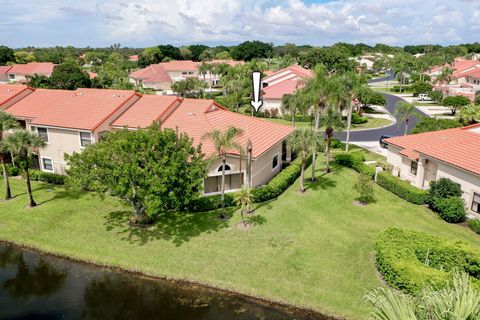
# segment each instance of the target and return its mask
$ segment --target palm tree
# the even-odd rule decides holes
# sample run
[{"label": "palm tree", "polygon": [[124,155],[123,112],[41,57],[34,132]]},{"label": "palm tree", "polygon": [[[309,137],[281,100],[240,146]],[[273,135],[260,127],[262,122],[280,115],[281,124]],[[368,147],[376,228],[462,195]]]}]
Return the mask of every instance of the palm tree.
[{"label": "palm tree", "polygon": [[33,198],[31,187],[29,171],[30,163],[31,163],[34,150],[38,149],[42,149],[46,146],[46,142],[38,135],[24,130],[16,130],[4,140],[3,147],[11,153],[14,157],[19,166],[23,171],[25,178],[27,187],[27,191],[29,199],[29,207],[34,207],[37,205]]},{"label": "palm tree", "polygon": [[233,127],[229,127],[226,131],[217,130],[217,129],[207,133],[201,139],[210,139],[213,144],[216,154],[209,160],[222,159],[222,170],[221,193],[221,211],[220,218],[225,219],[225,215],[224,211],[225,205],[225,177],[226,159],[228,151],[234,149],[238,150],[242,150],[242,147],[237,143],[234,140],[238,137],[244,133],[241,129]]},{"label": "palm tree", "polygon": [[459,116],[460,120],[465,124],[472,124],[479,123],[480,121],[480,105],[470,104],[466,106],[461,108],[458,116]]},{"label": "palm tree", "polygon": [[321,123],[322,127],[325,127],[326,141],[325,153],[326,159],[326,171],[330,173],[330,156],[331,144],[333,136],[335,129],[340,129],[344,128],[344,123],[342,120],[342,116],[340,112],[332,106],[329,106],[322,115],[321,119]]},{"label": "palm tree", "polygon": [[[18,127],[18,123],[16,119],[11,115],[7,113],[0,109],[0,147],[2,146],[3,140],[3,132],[14,128]],[[11,189],[10,187],[8,174],[4,155],[3,150],[0,149],[0,162],[2,167],[6,191],[5,196],[5,200],[8,200],[12,198]]]},{"label": "palm tree", "polygon": [[253,203],[253,198],[251,193],[249,189],[245,188],[243,188],[236,194],[235,199],[236,203],[241,206],[240,210],[242,221],[244,225],[246,224],[244,218],[244,214],[245,212],[250,213],[251,211],[251,206]]},{"label": "palm tree", "polygon": [[393,62],[392,68],[395,76],[400,82],[400,94],[402,91],[403,86],[405,83],[406,77],[410,75],[412,72],[414,65],[413,67],[414,62],[412,56],[408,54],[398,54]]},{"label": "palm tree", "polygon": [[407,135],[409,122],[411,117],[418,117],[422,116],[418,113],[414,104],[406,102],[407,101],[399,101],[396,105],[394,111],[394,115],[399,118],[399,123],[404,122],[405,124],[404,135]]},{"label": "palm tree", "polygon": [[300,190],[302,193],[305,192],[304,180],[304,175],[308,158],[317,152],[320,146],[321,137],[319,133],[311,128],[304,128],[302,129],[296,129],[291,135],[288,139],[287,144],[290,150],[296,153],[301,160],[301,169],[300,186]]}]

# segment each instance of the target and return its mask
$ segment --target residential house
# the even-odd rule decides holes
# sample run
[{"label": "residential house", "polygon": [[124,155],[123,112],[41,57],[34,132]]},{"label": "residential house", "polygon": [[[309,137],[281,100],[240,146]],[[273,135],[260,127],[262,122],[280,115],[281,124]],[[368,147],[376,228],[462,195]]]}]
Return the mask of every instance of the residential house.
[{"label": "residential house", "polygon": [[298,65],[295,64],[286,68],[285,68],[271,74],[262,80],[263,94],[262,93],[263,105],[259,110],[261,111],[270,110],[268,111],[276,110],[280,115],[282,112],[282,97],[287,94],[292,94],[296,92],[298,88],[302,87],[306,81],[314,76],[313,72]]},{"label": "residential house", "polygon": [[474,214],[480,214],[480,123],[471,126],[397,137],[386,139],[388,146],[387,160],[393,167],[393,174],[419,188],[428,189],[430,181],[435,181],[441,178],[448,178],[460,184],[463,192],[463,198],[469,211]]},{"label": "residential house", "polygon": [[48,62],[32,62],[25,64],[15,64],[11,66],[11,68],[6,71],[7,76],[10,83],[24,83],[28,82],[29,78],[35,75],[39,75],[49,77],[52,73],[55,67],[54,63]]},{"label": "residential house", "polygon": [[44,171],[60,174],[65,174],[66,164],[64,157],[65,152],[69,154],[80,151],[88,144],[94,143],[100,139],[103,133],[110,130],[110,122],[117,117],[139,99],[140,95],[134,91],[120,90],[86,89],[78,89],[74,91],[62,90],[37,89],[6,109],[7,113],[14,115],[27,130],[36,132],[46,141],[47,145],[45,149],[39,151],[36,165]]},{"label": "residential house", "polygon": [[7,72],[11,69],[11,66],[0,66],[0,83],[8,83],[9,81]]},{"label": "residential house", "polygon": [[7,84],[0,84],[0,110],[4,110],[8,108],[28,95],[32,93],[35,90],[25,85]]},{"label": "residential house", "polygon": [[[132,129],[145,128],[155,121],[159,121],[162,127],[176,129],[189,135],[193,140],[195,144],[202,144],[202,150],[208,158],[216,153],[212,141],[204,138],[206,134],[215,129],[224,130],[231,126],[241,129],[244,133],[235,141],[245,149],[249,139],[252,144],[252,173],[250,182],[253,187],[265,184],[281,170],[283,163],[290,160],[290,155],[287,151],[286,139],[293,129],[289,126],[274,123],[261,119],[244,115],[230,111],[212,100],[198,99],[186,99],[174,97],[144,95],[141,99],[125,111],[122,115],[112,122],[111,127],[119,129],[125,127]],[[240,158],[239,150],[228,150],[226,168],[226,190],[230,191],[237,190],[247,181],[245,157]],[[222,164],[221,160],[215,160],[209,164],[208,175],[204,182],[205,194],[214,194],[220,192],[221,184]]]}]

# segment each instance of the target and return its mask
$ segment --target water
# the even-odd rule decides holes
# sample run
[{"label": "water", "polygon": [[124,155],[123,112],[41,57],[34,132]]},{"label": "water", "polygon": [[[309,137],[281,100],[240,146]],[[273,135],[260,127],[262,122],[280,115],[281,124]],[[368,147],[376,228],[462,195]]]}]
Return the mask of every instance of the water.
[{"label": "water", "polygon": [[223,293],[203,287],[150,279],[105,268],[101,268],[42,254],[35,251],[23,249],[12,245],[0,243],[0,319],[173,319],[197,320],[218,319],[312,319],[313,315],[300,312],[291,313],[280,307],[271,307],[241,296]]}]

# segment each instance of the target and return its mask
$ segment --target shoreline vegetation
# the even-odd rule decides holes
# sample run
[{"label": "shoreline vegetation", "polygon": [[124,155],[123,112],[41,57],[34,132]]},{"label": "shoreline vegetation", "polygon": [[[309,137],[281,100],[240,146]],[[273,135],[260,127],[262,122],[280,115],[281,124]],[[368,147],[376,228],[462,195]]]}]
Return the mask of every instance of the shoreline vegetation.
[{"label": "shoreline vegetation", "polygon": [[[161,217],[155,224],[147,228],[135,228],[128,225],[128,208],[115,199],[106,196],[104,200],[92,197],[86,193],[72,193],[59,186],[33,181],[32,187],[39,206],[31,209],[25,208],[24,182],[17,179],[11,179],[14,199],[0,203],[2,218],[0,222],[0,239],[59,256],[124,270],[156,278],[175,279],[198,284],[300,309],[309,310],[328,319],[346,318],[351,319],[363,319],[369,314],[369,306],[362,302],[362,298],[369,290],[384,285],[378,274],[372,255],[378,235],[387,228],[393,226],[416,230],[467,242],[480,248],[480,238],[470,230],[445,222],[427,208],[408,203],[377,185],[373,185],[377,201],[362,207],[352,206],[357,194],[351,189],[358,173],[344,167],[334,166],[332,174],[324,174],[325,163],[317,161],[317,182],[310,182],[307,174],[306,193],[299,194],[299,179],[276,199],[256,204],[256,214],[246,217],[253,225],[248,231],[238,230],[235,226],[241,220],[236,207],[226,209],[227,221],[217,220],[218,212],[182,213]],[[376,157],[363,150],[369,160]]]}]

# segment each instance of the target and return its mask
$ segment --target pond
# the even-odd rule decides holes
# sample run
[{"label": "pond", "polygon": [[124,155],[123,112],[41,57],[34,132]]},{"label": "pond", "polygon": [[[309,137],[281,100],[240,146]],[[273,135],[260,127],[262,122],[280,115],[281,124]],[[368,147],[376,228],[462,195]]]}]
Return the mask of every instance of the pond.
[{"label": "pond", "polygon": [[243,296],[225,293],[205,287],[147,278],[132,274],[85,264],[43,254],[0,242],[0,319],[186,319],[194,319],[198,320],[209,319],[326,319],[299,311],[291,311],[279,306],[274,307]]}]

